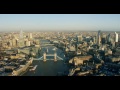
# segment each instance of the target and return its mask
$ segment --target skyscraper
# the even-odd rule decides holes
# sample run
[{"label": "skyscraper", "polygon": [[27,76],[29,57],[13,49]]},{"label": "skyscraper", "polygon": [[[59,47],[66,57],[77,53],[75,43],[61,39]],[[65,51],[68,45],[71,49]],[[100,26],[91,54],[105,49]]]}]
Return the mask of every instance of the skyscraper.
[{"label": "skyscraper", "polygon": [[118,42],[118,33],[115,32],[115,42]]},{"label": "skyscraper", "polygon": [[115,32],[115,45],[117,48],[118,44],[118,33]]},{"label": "skyscraper", "polygon": [[23,31],[21,29],[20,34],[20,39],[23,39]]},{"label": "skyscraper", "polygon": [[19,48],[20,47],[24,47],[24,40],[23,35],[23,31],[21,29],[20,33],[20,37],[18,43]]},{"label": "skyscraper", "polygon": [[108,43],[112,42],[111,41],[111,35],[109,33],[107,40]]},{"label": "skyscraper", "polygon": [[32,33],[29,33],[29,39],[32,39]]},{"label": "skyscraper", "polygon": [[96,36],[94,36],[93,39],[93,43],[96,44]]},{"label": "skyscraper", "polygon": [[100,45],[101,41],[101,30],[99,30],[98,33],[98,37],[97,44]]},{"label": "skyscraper", "polygon": [[12,39],[12,46],[15,47],[17,46],[17,41],[14,37],[14,39]]},{"label": "skyscraper", "polygon": [[101,39],[101,43],[104,44],[106,43],[106,36],[107,35],[103,34]]},{"label": "skyscraper", "polygon": [[77,42],[79,42],[83,40],[82,35],[82,34],[78,36],[77,37]]}]

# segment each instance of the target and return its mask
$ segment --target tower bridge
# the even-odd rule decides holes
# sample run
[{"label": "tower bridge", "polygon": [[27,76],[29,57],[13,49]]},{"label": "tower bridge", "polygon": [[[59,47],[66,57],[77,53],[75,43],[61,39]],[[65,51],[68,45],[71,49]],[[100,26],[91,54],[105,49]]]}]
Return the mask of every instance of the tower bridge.
[{"label": "tower bridge", "polygon": [[54,44],[42,44],[39,46],[43,47],[50,46],[54,46]]},{"label": "tower bridge", "polygon": [[[48,60],[53,60],[55,61],[60,60],[64,60],[62,58],[57,55],[57,53],[51,54],[49,54],[43,53],[43,56],[37,59],[33,59],[36,60],[43,60],[45,62]],[[48,59],[47,56],[53,56],[55,58],[51,59]]]}]

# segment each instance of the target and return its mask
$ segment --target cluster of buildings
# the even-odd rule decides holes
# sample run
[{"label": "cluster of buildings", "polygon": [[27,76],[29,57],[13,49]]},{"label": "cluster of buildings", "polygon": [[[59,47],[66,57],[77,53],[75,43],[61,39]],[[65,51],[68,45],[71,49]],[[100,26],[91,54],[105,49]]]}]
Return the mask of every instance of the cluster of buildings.
[{"label": "cluster of buildings", "polygon": [[3,50],[3,48],[8,49],[19,47],[22,47],[20,48],[24,47],[28,47],[36,44],[39,45],[39,40],[38,39],[34,39],[32,35],[32,33],[24,33],[21,29],[20,33],[14,33],[16,32],[10,33],[6,33],[2,34],[1,38],[0,39],[0,46]]},{"label": "cluster of buildings", "polygon": [[25,33],[21,31],[20,32],[16,33],[18,32],[6,33],[2,33],[0,36],[0,76],[4,76],[21,75],[27,70],[32,63],[33,59],[32,57],[36,57],[39,53],[40,49],[40,40],[36,38],[33,38],[32,33]]},{"label": "cluster of buildings", "polygon": [[[70,69],[69,71],[69,75],[67,76],[86,76],[90,75],[94,76],[113,76],[120,75],[120,32],[107,32],[99,30],[98,32],[93,31],[89,32],[84,31],[80,32],[39,32],[25,33],[21,31],[19,32],[21,33],[4,33],[0,34],[0,72],[4,71],[6,70],[6,66],[8,66],[7,68],[12,64],[13,67],[15,64],[15,68],[11,67],[13,71],[14,70],[22,64],[19,64],[20,60],[21,62],[23,61],[25,62],[30,59],[30,56],[33,56],[32,57],[38,54],[39,54],[40,48],[40,39],[46,39],[48,40],[58,48],[60,48],[65,54],[66,62],[67,62]],[[3,68],[4,66],[4,70]]]},{"label": "cluster of buildings", "polygon": [[[83,38],[86,40],[82,40],[82,43],[81,40],[81,34],[78,38],[78,39],[80,42],[77,41],[77,43],[76,52],[77,52],[75,57],[70,60],[69,61],[70,64],[72,64],[72,68],[70,70],[70,75],[85,76],[90,75],[107,76],[111,76],[120,75],[119,70],[120,72],[120,67],[119,69],[120,63],[119,64],[120,60],[120,53],[119,55],[120,47],[120,43],[118,33],[115,32],[114,34],[108,34],[108,35],[104,33],[103,33],[100,31],[97,32],[99,33],[95,36],[91,36],[88,41],[86,39],[88,38]],[[80,68],[78,69],[76,71],[76,68]]]},{"label": "cluster of buildings", "polygon": [[[69,64],[70,69],[70,73],[69,76],[75,75],[76,76],[85,76],[89,75],[108,76],[114,75],[112,76],[119,75],[120,67],[119,69],[120,63],[119,64],[120,60],[120,35],[119,35],[120,33],[114,32],[110,32],[104,31],[103,33],[100,29],[98,32],[57,32],[51,36],[49,35],[47,39],[57,47],[63,50],[65,54],[67,60]],[[109,69],[106,69],[107,68]]]},{"label": "cluster of buildings", "polygon": [[[23,72],[24,71],[28,69],[30,64],[32,64],[33,58],[30,58],[33,56],[29,56],[31,55],[27,52],[30,50],[26,50],[26,52],[23,51],[19,49],[13,49],[9,50],[4,50],[4,52],[1,51],[0,54],[0,76],[8,76],[17,75],[17,76],[22,74]],[[16,74],[13,73],[14,71],[15,73]],[[20,70],[22,71],[19,71]]]}]

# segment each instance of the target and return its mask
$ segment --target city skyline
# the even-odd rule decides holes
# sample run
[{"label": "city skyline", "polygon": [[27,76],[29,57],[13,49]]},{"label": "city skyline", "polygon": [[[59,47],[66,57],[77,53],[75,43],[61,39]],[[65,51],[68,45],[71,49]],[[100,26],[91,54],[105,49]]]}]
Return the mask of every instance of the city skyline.
[{"label": "city skyline", "polygon": [[100,30],[105,31],[120,31],[120,15],[118,14],[1,14],[0,17],[0,31],[20,31],[22,29],[24,31],[33,31],[31,30],[40,31],[74,31],[72,30],[79,31],[85,31],[83,30],[90,31],[96,31]]},{"label": "city skyline", "polygon": [[120,76],[120,32],[113,32],[107,31],[103,32],[102,30],[99,30],[95,32],[90,31],[68,32],[38,32],[32,31],[34,32],[25,32],[22,30],[16,33],[12,32],[3,33],[0,33],[0,76]]}]

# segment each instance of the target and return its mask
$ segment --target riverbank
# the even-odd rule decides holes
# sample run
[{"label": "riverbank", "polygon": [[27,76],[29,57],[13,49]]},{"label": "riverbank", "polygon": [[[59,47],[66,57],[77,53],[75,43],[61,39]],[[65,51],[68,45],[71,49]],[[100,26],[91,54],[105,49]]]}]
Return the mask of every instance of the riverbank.
[{"label": "riverbank", "polygon": [[[69,70],[68,65],[66,63],[66,59],[64,55],[65,55],[63,51],[62,50],[58,48],[55,50],[53,49],[57,47],[56,46],[43,46],[45,47],[41,47],[41,53],[40,51],[41,54],[37,57],[40,58],[44,55],[42,54],[47,51],[48,48],[48,50],[47,54],[54,54],[56,52],[58,56],[62,58],[64,60],[57,60],[55,63],[54,60],[48,60],[45,62],[42,61],[44,60],[33,60],[32,66],[38,65],[36,69],[33,71],[28,71],[24,74],[21,76],[57,76],[58,74],[67,73]],[[42,40],[40,41],[42,45],[43,44],[49,42],[48,40]],[[54,56],[48,56],[45,58],[50,59],[54,59]]]},{"label": "riverbank", "polygon": [[21,68],[18,69],[13,71],[12,76],[21,76],[29,70],[29,66],[32,64],[33,60],[33,58],[32,58],[28,61],[27,61],[26,65],[22,65]]}]

